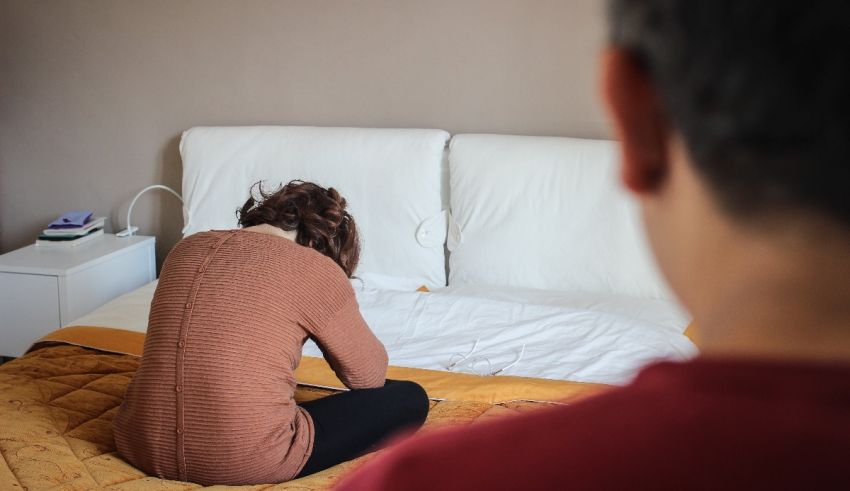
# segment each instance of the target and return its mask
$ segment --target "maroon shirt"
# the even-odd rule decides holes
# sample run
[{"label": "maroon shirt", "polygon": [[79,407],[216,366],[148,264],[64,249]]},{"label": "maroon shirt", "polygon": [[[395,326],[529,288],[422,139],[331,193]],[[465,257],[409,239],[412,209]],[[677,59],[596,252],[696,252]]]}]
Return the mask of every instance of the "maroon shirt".
[{"label": "maroon shirt", "polygon": [[411,439],[365,465],[339,486],[343,490],[398,490],[507,489],[514,490],[733,489],[850,489],[850,365],[825,365],[701,359],[685,363],[661,363],[645,369],[631,385],[581,402],[518,417],[433,433]]}]

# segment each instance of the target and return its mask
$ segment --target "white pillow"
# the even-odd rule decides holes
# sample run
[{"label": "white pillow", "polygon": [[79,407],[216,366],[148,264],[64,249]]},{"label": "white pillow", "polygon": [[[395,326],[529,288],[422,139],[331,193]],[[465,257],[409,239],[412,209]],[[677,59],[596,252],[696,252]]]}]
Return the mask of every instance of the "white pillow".
[{"label": "white pillow", "polygon": [[610,293],[653,298],[673,298],[657,271],[643,235],[637,206],[619,185],[616,143],[609,141],[560,138],[483,135],[460,135],[453,138],[450,148],[450,189],[452,222],[449,228],[450,272],[449,285],[482,285],[545,289],[571,292]]},{"label": "white pillow", "polygon": [[346,198],[361,234],[362,246],[361,262],[356,274],[371,273],[395,277],[432,286],[445,286],[445,219],[441,211],[441,162],[448,134],[442,130],[291,127],[196,127],[184,132],[180,145],[183,167],[183,195],[187,220],[183,231],[185,235],[212,229],[229,229],[237,227],[236,210],[248,199],[250,186],[261,179],[271,188],[294,179],[309,180],[326,187],[334,187]]}]

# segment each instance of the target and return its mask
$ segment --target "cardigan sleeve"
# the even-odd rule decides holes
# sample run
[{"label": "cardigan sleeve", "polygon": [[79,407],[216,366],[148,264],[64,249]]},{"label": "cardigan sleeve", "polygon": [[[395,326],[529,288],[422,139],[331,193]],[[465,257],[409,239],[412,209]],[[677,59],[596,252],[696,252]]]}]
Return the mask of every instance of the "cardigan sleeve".
[{"label": "cardigan sleeve", "polygon": [[351,389],[360,389],[380,387],[384,385],[387,370],[388,358],[385,348],[368,326],[362,317],[355,297],[353,295],[321,329],[315,330],[311,336],[322,351],[325,358],[340,380]]}]

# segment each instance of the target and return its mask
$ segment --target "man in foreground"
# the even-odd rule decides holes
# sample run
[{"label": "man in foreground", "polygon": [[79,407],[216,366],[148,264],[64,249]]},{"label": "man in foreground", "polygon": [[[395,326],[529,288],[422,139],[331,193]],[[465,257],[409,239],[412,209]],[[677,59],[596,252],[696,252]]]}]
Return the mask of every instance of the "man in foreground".
[{"label": "man in foreground", "polygon": [[622,181],[641,202],[646,228],[660,266],[670,284],[700,326],[702,356],[688,363],[660,363],[644,370],[631,385],[577,404],[411,439],[369,463],[342,484],[343,490],[508,489],[850,489],[850,189],[850,40],[850,3],[825,0],[613,0],[610,4],[611,44],[603,56],[603,92],[623,147]]}]

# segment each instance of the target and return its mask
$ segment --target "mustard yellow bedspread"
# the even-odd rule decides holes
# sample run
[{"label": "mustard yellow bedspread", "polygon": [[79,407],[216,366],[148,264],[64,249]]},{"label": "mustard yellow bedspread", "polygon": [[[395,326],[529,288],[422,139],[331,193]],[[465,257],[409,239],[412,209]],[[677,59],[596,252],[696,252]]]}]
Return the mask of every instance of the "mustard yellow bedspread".
[{"label": "mustard yellow bedspread", "polygon": [[[163,480],[145,475],[125,462],[115,453],[111,423],[126,388],[139,364],[144,334],[112,329],[75,327],[63,329],[45,337],[26,356],[0,366],[0,490],[29,489],[81,490],[100,489],[127,490],[145,489],[176,490],[201,488],[194,484]],[[481,377],[407,368],[391,367],[390,377],[418,381],[434,397],[424,431],[449,425],[466,424],[547,407],[555,401],[572,401],[605,389],[601,386],[566,382],[508,377]],[[302,402],[334,393],[341,386],[322,359],[305,358],[296,374],[300,383],[313,384],[299,386],[295,399]],[[338,478],[374,456],[370,455],[288,483],[241,487],[213,487],[217,489],[321,490],[330,488]]]}]

